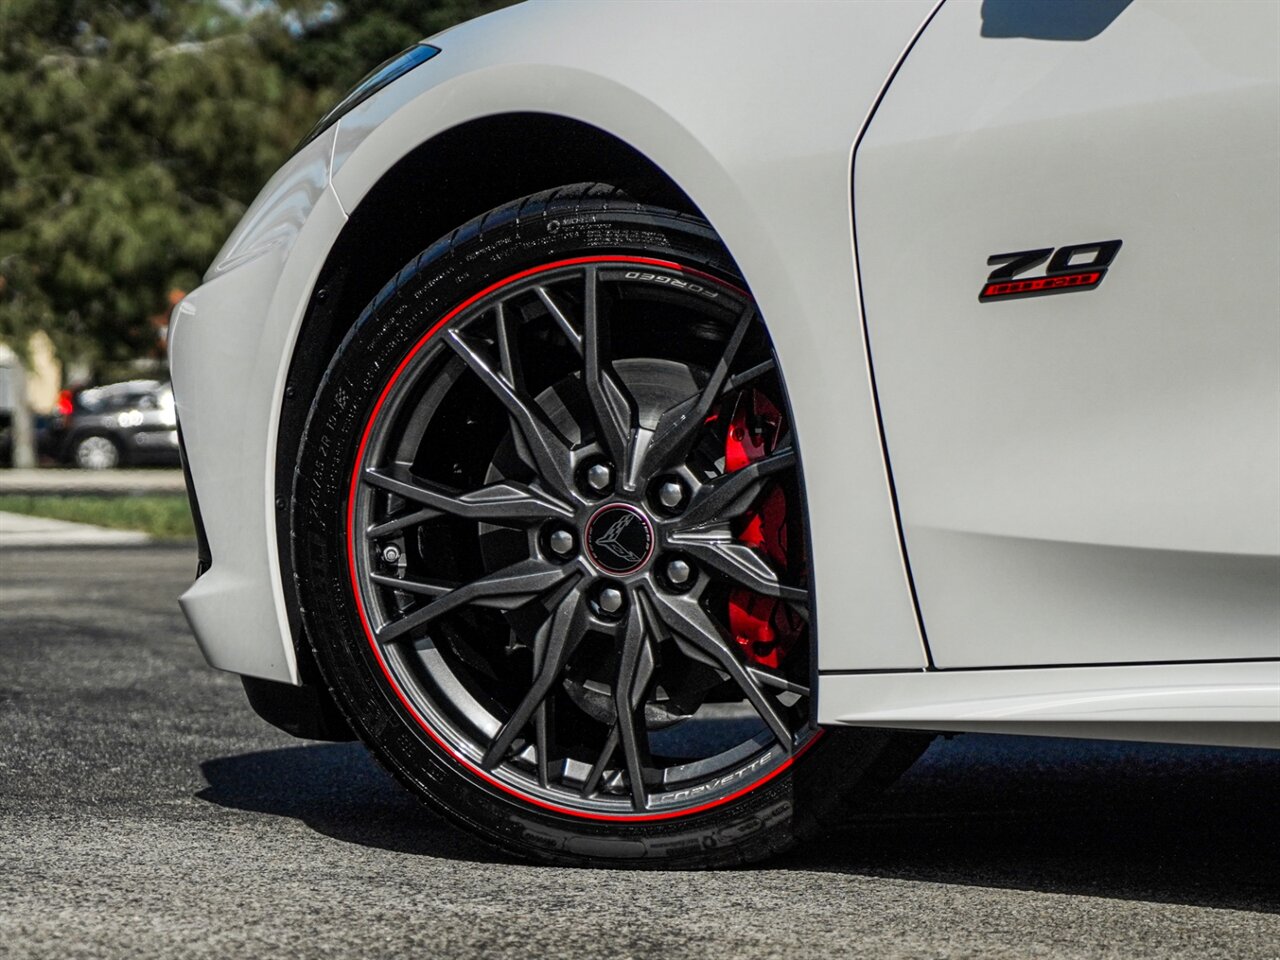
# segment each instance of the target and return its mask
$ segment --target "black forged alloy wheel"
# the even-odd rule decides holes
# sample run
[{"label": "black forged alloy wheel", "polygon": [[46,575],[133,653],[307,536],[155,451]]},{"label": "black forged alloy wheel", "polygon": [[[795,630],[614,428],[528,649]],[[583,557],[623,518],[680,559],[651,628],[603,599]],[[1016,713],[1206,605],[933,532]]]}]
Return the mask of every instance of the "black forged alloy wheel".
[{"label": "black forged alloy wheel", "polygon": [[611,187],[578,185],[517,201],[459,229],[410,263],[369,305],[334,357],[313,405],[298,458],[292,524],[300,605],[320,667],[357,733],[403,781],[452,817],[508,851],[555,862],[693,866],[740,862],[773,853],[833,815],[842,790],[891,778],[920,751],[923,740],[867,731],[822,732],[815,724],[815,671],[803,491],[788,405],[765,326],[726,253],[702,220],[631,202]]}]

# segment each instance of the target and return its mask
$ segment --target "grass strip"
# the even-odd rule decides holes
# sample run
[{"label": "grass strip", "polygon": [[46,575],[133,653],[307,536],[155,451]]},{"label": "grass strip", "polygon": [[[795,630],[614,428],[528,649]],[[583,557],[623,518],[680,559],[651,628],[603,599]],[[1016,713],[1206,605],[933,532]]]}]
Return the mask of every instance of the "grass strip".
[{"label": "grass strip", "polygon": [[142,531],[158,539],[190,539],[194,537],[194,528],[187,499],[184,494],[150,494],[113,496],[39,495],[0,494],[0,511],[96,525],[110,528]]}]

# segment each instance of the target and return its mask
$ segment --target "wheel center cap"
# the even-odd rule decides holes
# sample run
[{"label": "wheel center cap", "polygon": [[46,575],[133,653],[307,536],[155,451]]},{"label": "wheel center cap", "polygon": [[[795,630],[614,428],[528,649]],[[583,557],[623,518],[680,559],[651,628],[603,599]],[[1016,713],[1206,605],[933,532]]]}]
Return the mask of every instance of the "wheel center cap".
[{"label": "wheel center cap", "polygon": [[596,566],[610,573],[620,575],[631,573],[641,568],[651,557],[654,547],[654,535],[651,523],[640,510],[629,505],[614,503],[602,507],[593,514],[587,523],[585,540],[589,556]]}]

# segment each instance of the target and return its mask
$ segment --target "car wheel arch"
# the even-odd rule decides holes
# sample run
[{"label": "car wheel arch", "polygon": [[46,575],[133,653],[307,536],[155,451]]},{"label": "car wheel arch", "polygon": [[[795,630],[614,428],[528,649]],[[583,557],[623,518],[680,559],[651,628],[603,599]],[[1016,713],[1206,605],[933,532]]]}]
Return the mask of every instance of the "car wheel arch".
[{"label": "car wheel arch", "polygon": [[[554,114],[515,112],[474,119],[435,134],[388,168],[354,208],[331,246],[314,283],[290,357],[275,446],[274,501],[287,506],[276,511],[276,543],[288,623],[302,683],[309,686],[320,682],[303,629],[293,582],[287,503],[291,493],[295,461],[309,407],[327,364],[351,326],[385,280],[432,243],[478,215],[516,198],[566,183],[597,182],[620,186],[634,199],[702,217],[699,207],[652,159],[617,136],[589,123]],[[509,165],[501,177],[476,166],[476,157],[499,157],[514,144],[556,142],[556,149],[539,155],[538,162]],[[403,197],[418,184],[439,184],[448,188],[423,194],[419,205],[406,205]]]}]

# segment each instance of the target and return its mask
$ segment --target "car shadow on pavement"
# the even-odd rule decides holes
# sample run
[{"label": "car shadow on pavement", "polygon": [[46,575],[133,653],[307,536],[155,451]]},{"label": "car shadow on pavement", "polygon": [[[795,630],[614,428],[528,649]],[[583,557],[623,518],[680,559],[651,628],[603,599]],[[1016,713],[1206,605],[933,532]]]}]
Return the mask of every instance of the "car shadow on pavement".
[{"label": "car shadow on pavement", "polygon": [[208,784],[196,797],[223,807],[297,819],[321,834],[340,841],[393,851],[477,862],[513,862],[430,811],[383,770],[360,743],[316,743],[212,759],[201,763],[201,770]]},{"label": "car shadow on pavement", "polygon": [[[901,781],[832,836],[750,869],[780,869],[1280,913],[1280,819],[1275,812],[1280,790],[1280,751],[1205,748],[1016,737],[970,735],[936,742]],[[394,851],[476,862],[512,862],[426,809],[384,772],[359,744],[315,744],[213,759],[200,764],[208,785],[198,797],[227,808],[295,818],[333,839]]]},{"label": "car shadow on pavement", "polygon": [[777,862],[779,866],[856,875],[1275,913],[1280,912],[1280,751],[1235,749],[1005,736],[969,735],[938,741],[896,785],[866,808],[836,838],[799,849]]}]

